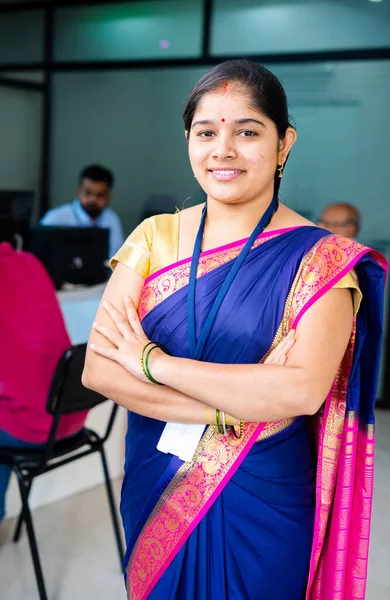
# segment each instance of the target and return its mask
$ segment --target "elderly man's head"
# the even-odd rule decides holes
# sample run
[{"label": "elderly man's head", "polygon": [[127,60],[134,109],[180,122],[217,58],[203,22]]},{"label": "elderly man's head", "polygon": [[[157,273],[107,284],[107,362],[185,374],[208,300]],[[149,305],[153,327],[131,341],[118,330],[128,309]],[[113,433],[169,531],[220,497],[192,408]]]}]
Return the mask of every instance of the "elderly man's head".
[{"label": "elderly man's head", "polygon": [[324,209],[318,221],[318,226],[326,229],[336,234],[349,238],[355,238],[359,231],[360,225],[360,213],[353,205],[346,203],[334,203]]}]

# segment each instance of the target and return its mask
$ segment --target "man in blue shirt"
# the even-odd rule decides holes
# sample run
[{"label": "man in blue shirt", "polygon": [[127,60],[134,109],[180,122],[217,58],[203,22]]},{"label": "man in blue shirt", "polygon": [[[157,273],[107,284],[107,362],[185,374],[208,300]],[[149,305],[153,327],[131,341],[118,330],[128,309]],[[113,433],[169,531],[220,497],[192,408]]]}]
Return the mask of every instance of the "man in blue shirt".
[{"label": "man in blue shirt", "polygon": [[111,192],[114,181],[113,174],[108,170],[98,165],[92,165],[83,169],[79,178],[78,196],[72,202],[48,211],[41,221],[41,225],[56,226],[97,227],[109,229],[109,257],[113,256],[124,242],[122,228],[118,215],[108,207],[111,197]]}]

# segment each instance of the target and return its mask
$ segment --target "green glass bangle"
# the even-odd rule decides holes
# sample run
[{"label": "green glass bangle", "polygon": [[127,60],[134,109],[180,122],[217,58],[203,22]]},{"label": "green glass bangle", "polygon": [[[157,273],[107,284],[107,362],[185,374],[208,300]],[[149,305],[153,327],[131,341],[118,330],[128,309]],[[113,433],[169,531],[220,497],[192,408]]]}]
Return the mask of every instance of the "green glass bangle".
[{"label": "green glass bangle", "polygon": [[143,373],[146,379],[149,379],[146,371],[144,362],[145,352],[148,347],[152,345],[155,345],[155,343],[150,341],[144,346],[141,352],[140,362],[142,370]]},{"label": "green glass bangle", "polygon": [[149,367],[149,357],[152,352],[156,349],[160,349],[160,346],[156,344],[151,348],[150,348],[146,354],[144,362],[145,371],[147,377],[150,382],[156,385],[161,385],[159,382],[154,379],[150,372]]},{"label": "green glass bangle", "polygon": [[145,352],[148,347],[152,345],[158,345],[155,342],[151,341],[149,341],[143,348],[141,354],[141,358],[143,361],[145,353]]}]

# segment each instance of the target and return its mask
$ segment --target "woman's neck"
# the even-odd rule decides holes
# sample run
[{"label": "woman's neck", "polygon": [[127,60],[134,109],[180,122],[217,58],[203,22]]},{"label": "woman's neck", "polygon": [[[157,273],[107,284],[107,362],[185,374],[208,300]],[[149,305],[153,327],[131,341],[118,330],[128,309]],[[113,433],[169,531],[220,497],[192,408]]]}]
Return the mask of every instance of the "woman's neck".
[{"label": "woman's neck", "polygon": [[218,230],[235,239],[239,239],[249,237],[263,215],[272,201],[272,196],[261,199],[261,200],[248,203],[240,203],[230,204],[219,202],[209,198],[207,202],[207,215],[205,227],[205,232]]}]

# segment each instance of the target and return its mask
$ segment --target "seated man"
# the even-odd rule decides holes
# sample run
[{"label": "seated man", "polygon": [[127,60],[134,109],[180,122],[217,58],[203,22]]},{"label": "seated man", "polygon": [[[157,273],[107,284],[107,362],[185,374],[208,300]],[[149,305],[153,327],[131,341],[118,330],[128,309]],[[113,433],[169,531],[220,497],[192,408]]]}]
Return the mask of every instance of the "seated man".
[{"label": "seated man", "polygon": [[77,197],[72,202],[48,211],[41,221],[41,225],[59,226],[98,227],[109,229],[109,257],[113,256],[122,245],[124,241],[120,220],[117,214],[108,207],[111,197],[111,191],[114,181],[112,172],[100,166],[92,165],[87,167],[80,173]]},{"label": "seated man", "polygon": [[[45,409],[51,382],[57,364],[64,351],[71,346],[53,284],[48,274],[35,256],[25,252],[17,252],[7,243],[0,243],[0,280],[1,284],[0,305],[1,314],[0,327],[0,446],[13,447],[33,447],[46,443],[52,422],[52,418]],[[72,435],[82,428],[87,412],[62,416],[57,434],[59,438]],[[0,520],[5,516],[5,497],[10,475],[10,468],[0,464]]]},{"label": "seated man", "polygon": [[318,221],[318,226],[326,229],[335,234],[337,234],[347,238],[355,239],[359,231],[361,219],[359,211],[352,205],[347,203],[333,203],[324,209]]}]

